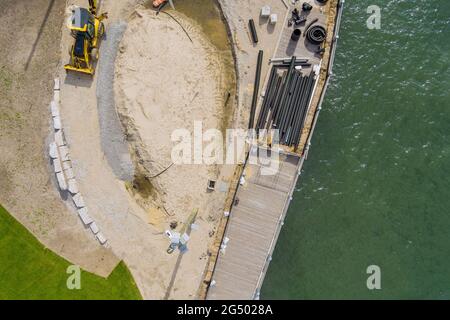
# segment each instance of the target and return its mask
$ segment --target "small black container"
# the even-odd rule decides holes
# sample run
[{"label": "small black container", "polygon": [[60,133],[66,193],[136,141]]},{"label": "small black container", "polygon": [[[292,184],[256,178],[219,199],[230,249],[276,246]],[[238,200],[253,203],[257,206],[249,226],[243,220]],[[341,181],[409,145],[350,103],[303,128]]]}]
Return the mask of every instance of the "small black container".
[{"label": "small black container", "polygon": [[301,30],[299,29],[294,29],[294,31],[293,31],[291,36],[291,40],[296,41],[298,41],[300,39],[301,35]]}]

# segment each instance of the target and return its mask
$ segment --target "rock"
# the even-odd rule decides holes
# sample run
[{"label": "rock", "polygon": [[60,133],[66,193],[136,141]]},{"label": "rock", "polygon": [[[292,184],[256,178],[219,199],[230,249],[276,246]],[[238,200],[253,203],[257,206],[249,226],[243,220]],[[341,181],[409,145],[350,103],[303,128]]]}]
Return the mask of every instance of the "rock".
[{"label": "rock", "polygon": [[62,172],[62,168],[61,163],[59,158],[54,158],[56,159],[53,159],[54,172],[57,173],[58,173]]},{"label": "rock", "polygon": [[77,208],[81,208],[85,207],[85,203],[83,198],[80,193],[76,194],[72,197],[74,203]]},{"label": "rock", "polygon": [[72,178],[68,180],[68,191],[72,194],[77,194],[79,192],[78,187],[76,180]]},{"label": "rock", "polygon": [[78,210],[78,214],[83,223],[87,226],[92,223],[93,223],[93,219],[88,215],[88,211],[87,208],[81,208],[79,209]]},{"label": "rock", "polygon": [[60,80],[59,78],[55,78],[54,81],[54,90],[60,90]]},{"label": "rock", "polygon": [[95,222],[93,222],[90,224],[90,228],[91,230],[94,234],[98,234],[99,233],[99,229]]},{"label": "rock", "polygon": [[55,89],[54,94],[53,100],[58,103],[60,102],[60,91],[58,90],[56,90]]},{"label": "rock", "polygon": [[60,146],[64,146],[65,144],[62,130],[59,130],[55,132],[55,142],[58,147]]},{"label": "rock", "polygon": [[50,105],[52,117],[60,117],[59,106],[59,104],[55,101],[53,100]]},{"label": "rock", "polygon": [[104,245],[107,241],[107,240],[103,235],[103,234],[99,232],[96,236],[96,237],[101,244]]},{"label": "rock", "polygon": [[64,161],[62,164],[64,170],[71,169],[72,167],[71,161],[70,160],[68,161]]},{"label": "rock", "polygon": [[[64,172],[65,175],[67,179],[74,179],[74,174],[72,168],[67,168],[69,169],[65,169]],[[67,162],[63,162],[63,169],[64,167],[64,163],[65,163]]]},{"label": "rock", "polygon": [[59,158],[58,157],[58,153],[57,146],[55,142],[51,142],[53,143],[50,143],[49,148],[49,156],[53,159]]},{"label": "rock", "polygon": [[65,178],[62,172],[60,172],[56,174],[57,179],[59,187],[62,191],[63,191],[67,190],[67,186]]},{"label": "rock", "polygon": [[62,128],[60,116],[57,116],[53,118],[53,126],[55,130],[60,130]]},{"label": "rock", "polygon": [[59,146],[58,148],[61,161],[68,161],[70,160],[69,155],[69,150],[67,146]]}]

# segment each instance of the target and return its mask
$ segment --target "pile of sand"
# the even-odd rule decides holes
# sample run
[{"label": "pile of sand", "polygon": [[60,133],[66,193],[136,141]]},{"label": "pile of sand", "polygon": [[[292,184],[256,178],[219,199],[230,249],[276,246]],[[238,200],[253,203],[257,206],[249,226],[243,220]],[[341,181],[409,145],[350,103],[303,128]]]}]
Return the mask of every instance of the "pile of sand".
[{"label": "pile of sand", "polygon": [[[156,175],[172,164],[171,153],[175,143],[171,141],[172,132],[177,129],[186,129],[193,133],[194,121],[202,121],[204,130],[211,128],[221,128],[222,124],[225,93],[225,89],[220,87],[223,65],[216,50],[195,26],[179,13],[172,13],[186,29],[185,31],[171,16],[164,14],[156,15],[154,11],[141,9],[129,23],[120,46],[116,66],[115,90],[116,94],[116,106],[129,138],[131,145],[136,152],[137,162],[143,165],[145,176],[150,177]],[[218,177],[218,167],[203,165],[173,165],[165,173],[150,181],[156,191],[158,199],[170,215],[174,215],[175,220],[183,221],[195,207],[200,209],[200,215],[211,214],[208,204],[215,195],[206,192],[207,180]],[[216,213],[220,212],[223,201],[217,201]]]}]

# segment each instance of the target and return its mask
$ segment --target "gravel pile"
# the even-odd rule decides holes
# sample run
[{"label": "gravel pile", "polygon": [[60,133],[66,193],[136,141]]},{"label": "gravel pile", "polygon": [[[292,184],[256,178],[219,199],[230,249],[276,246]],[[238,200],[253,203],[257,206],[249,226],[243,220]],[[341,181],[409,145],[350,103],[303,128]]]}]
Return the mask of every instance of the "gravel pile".
[{"label": "gravel pile", "polygon": [[124,181],[131,181],[134,176],[134,166],[130,155],[128,143],[124,134],[124,131],[119,118],[115,107],[114,86],[115,62],[119,45],[127,26],[126,22],[119,22],[110,25],[106,33],[106,37],[103,41],[101,46],[98,70],[97,91],[97,104],[100,124],[101,144],[102,149],[115,175],[120,179]]}]

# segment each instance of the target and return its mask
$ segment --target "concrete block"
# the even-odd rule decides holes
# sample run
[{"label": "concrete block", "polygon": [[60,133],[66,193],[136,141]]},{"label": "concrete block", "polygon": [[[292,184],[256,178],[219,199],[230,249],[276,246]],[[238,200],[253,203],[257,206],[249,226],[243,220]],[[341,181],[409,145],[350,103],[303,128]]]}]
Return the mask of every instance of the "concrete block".
[{"label": "concrete block", "polygon": [[83,223],[87,226],[94,222],[92,218],[88,215],[88,211],[87,208],[82,208],[78,209],[78,214]]},{"label": "concrete block", "polygon": [[83,198],[80,193],[76,194],[72,197],[74,203],[77,208],[81,208],[85,207],[85,203]]},{"label": "concrete block", "polygon": [[[65,175],[67,179],[74,179],[75,175],[74,177],[73,169],[71,168],[67,168],[69,169],[65,169],[64,172]],[[66,163],[65,161],[63,164]],[[64,164],[63,167],[64,169]]]},{"label": "concrete block", "polygon": [[99,229],[95,222],[93,222],[90,224],[90,228],[91,230],[94,234],[98,234],[99,233]]},{"label": "concrete block", "polygon": [[59,158],[58,157],[58,151],[57,146],[55,142],[51,142],[53,143],[50,143],[49,148],[49,156],[53,159]]},{"label": "concrete block", "polygon": [[54,95],[53,100],[58,103],[60,103],[60,92],[59,90],[55,90],[54,93]]},{"label": "concrete block", "polygon": [[60,115],[59,109],[59,105],[56,101],[52,101],[50,105],[52,117],[59,117]]},{"label": "concrete block", "polygon": [[270,15],[271,11],[271,7],[267,5],[266,5],[261,8],[261,14],[260,14],[262,18],[268,18]]},{"label": "concrete block", "polygon": [[60,116],[55,116],[57,117],[53,117],[53,126],[55,130],[61,130],[62,128],[62,126]]},{"label": "concrete block", "polygon": [[64,138],[62,130],[59,130],[55,132],[55,142],[58,147],[63,146],[65,145]]},{"label": "concrete block", "polygon": [[270,16],[269,23],[273,25],[277,23],[278,19],[277,14],[271,14]]},{"label": "concrete block", "polygon": [[68,161],[70,160],[69,155],[69,150],[67,146],[59,146],[58,149],[61,161]]},{"label": "concrete block", "polygon": [[102,233],[99,232],[96,236],[97,240],[103,245],[107,242],[107,240]]},{"label": "concrete block", "polygon": [[68,190],[71,194],[75,194],[79,193],[78,187],[77,183],[75,179],[69,179],[68,182]]},{"label": "concrete block", "polygon": [[60,80],[59,78],[55,78],[54,81],[54,90],[60,90]]},{"label": "concrete block", "polygon": [[54,158],[56,159],[53,159],[54,172],[57,173],[59,173],[63,171],[62,168],[61,162],[59,158]]},{"label": "concrete block", "polygon": [[58,172],[60,173],[56,173],[56,175],[58,183],[60,190],[64,191],[67,190],[67,184],[64,176],[62,172]]},{"label": "concrete block", "polygon": [[64,161],[62,164],[64,170],[67,170],[72,168],[72,165],[70,160],[68,161]]}]

